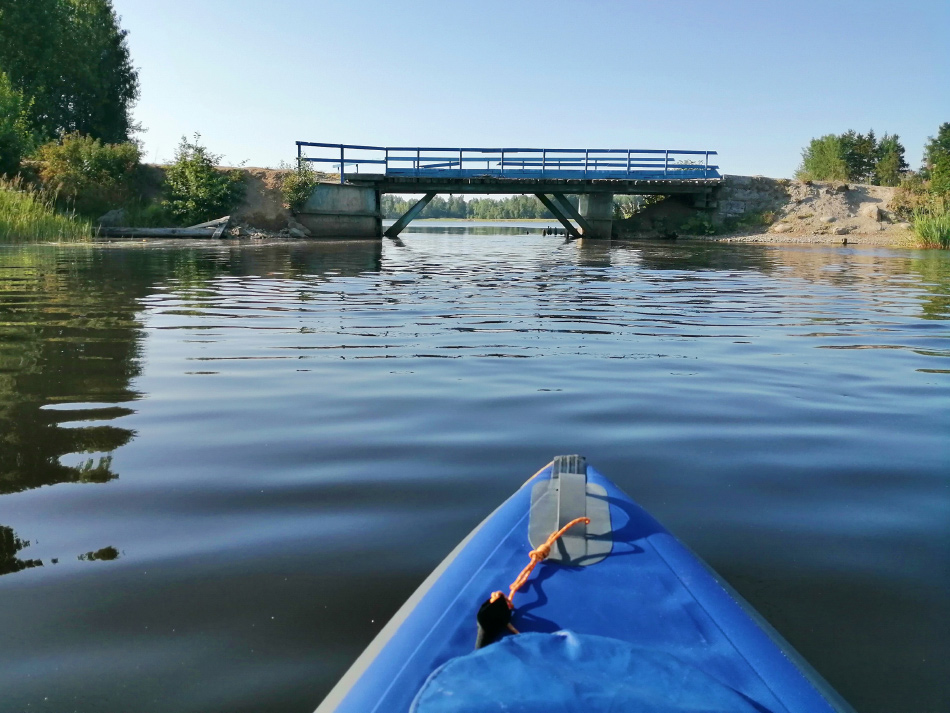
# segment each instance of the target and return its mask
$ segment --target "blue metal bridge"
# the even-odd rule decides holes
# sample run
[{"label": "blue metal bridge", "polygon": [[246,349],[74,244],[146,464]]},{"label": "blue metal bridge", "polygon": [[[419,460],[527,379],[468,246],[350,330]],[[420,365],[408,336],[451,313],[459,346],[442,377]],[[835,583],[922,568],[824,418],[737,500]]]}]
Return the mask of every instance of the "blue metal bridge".
[{"label": "blue metal bridge", "polygon": [[[573,237],[611,237],[614,194],[690,194],[698,207],[708,206],[721,179],[718,166],[714,162],[717,152],[709,150],[648,149],[471,148],[385,147],[296,141],[298,165],[310,164],[326,173],[339,173],[337,192],[321,183],[301,213],[314,231],[348,230],[340,225],[373,220],[373,225],[359,231],[396,237],[438,193],[471,194],[534,194]],[[381,193],[423,193],[423,197],[383,233],[379,206]],[[361,209],[345,208],[346,201],[360,203]],[[577,207],[566,197],[572,194],[580,196]]]},{"label": "blue metal bridge", "polygon": [[717,152],[708,150],[650,149],[465,148],[389,147],[320,143],[296,141],[298,163],[307,162],[327,167],[334,173],[339,172],[341,184],[352,174],[373,174],[391,177],[407,177],[440,179],[488,177],[518,179],[643,180],[719,179],[718,166],[710,163],[710,158],[717,156]]}]

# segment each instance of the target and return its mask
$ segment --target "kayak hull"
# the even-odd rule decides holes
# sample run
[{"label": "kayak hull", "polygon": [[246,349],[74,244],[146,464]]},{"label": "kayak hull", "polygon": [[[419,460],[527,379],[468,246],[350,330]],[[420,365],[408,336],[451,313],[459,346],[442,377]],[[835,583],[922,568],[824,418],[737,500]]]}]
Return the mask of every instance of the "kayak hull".
[{"label": "kayak hull", "polygon": [[[769,711],[847,713],[852,709],[717,575],[642,508],[594,468],[586,466],[586,478],[610,507],[610,545],[606,557],[588,566],[564,566],[551,562],[541,563],[515,597],[512,624],[521,632],[551,633],[562,630],[609,637],[667,654],[697,667]],[[456,657],[471,653],[475,645],[477,608],[496,590],[505,590],[527,563],[532,548],[528,537],[532,487],[553,475],[549,465],[510,497],[463,540],[406,602],[317,709],[317,713],[360,713],[408,711],[417,692],[435,669]]]}]

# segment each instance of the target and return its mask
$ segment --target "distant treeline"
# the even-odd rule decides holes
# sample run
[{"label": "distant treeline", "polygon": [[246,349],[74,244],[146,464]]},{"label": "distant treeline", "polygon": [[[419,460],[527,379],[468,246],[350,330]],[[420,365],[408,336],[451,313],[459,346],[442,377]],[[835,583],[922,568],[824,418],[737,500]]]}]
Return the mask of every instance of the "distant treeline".
[{"label": "distant treeline", "polygon": [[[435,196],[419,216],[423,218],[497,220],[522,219],[538,219],[555,220],[553,216],[535,196],[513,196],[502,198],[475,198],[466,201],[463,197],[450,195],[446,198]],[[382,199],[382,210],[385,218],[395,219],[404,214],[420,197],[408,196],[384,195]],[[632,196],[615,196],[615,211],[621,207],[628,210],[638,197]],[[578,203],[578,196],[572,195],[567,197],[576,207]]]},{"label": "distant treeline", "polygon": [[[484,198],[465,200],[462,196],[450,196],[446,197],[438,196],[434,197],[420,215],[421,218],[476,219],[490,220],[511,219],[554,219],[554,217],[535,196],[514,196],[498,199]],[[385,195],[382,199],[382,210],[385,218],[398,218],[411,208],[413,204],[419,200],[419,196],[407,196]]]}]

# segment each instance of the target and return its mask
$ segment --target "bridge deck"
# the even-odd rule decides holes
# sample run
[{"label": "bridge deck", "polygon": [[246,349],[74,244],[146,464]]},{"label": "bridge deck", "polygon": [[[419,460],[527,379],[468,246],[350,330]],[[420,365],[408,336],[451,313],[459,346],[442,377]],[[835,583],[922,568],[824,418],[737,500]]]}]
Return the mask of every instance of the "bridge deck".
[{"label": "bridge deck", "polygon": [[503,177],[488,175],[459,176],[450,174],[418,176],[389,174],[345,173],[345,180],[350,184],[371,186],[385,193],[422,193],[429,192],[461,194],[525,194],[548,193],[579,194],[605,193],[618,194],[680,194],[705,193],[721,184],[722,178],[684,178],[668,179],[646,178],[599,178]]}]

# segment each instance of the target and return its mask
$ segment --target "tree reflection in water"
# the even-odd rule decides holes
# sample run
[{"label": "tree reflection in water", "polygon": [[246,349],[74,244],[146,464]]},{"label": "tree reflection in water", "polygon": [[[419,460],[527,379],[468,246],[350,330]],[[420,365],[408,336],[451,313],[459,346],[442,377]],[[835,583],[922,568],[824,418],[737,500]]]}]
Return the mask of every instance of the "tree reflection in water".
[{"label": "tree reflection in water", "polygon": [[17,537],[15,533],[11,528],[0,525],[0,575],[17,572],[24,569],[43,566],[43,561],[32,559],[19,559],[16,553],[30,545],[30,541],[24,541]]},{"label": "tree reflection in water", "polygon": [[[153,292],[156,284],[166,284],[186,297],[220,276],[275,275],[287,278],[333,274],[352,275],[379,271],[382,252],[380,241],[342,242],[331,244],[288,243],[272,246],[177,247],[168,250],[156,246],[113,249],[89,246],[20,246],[0,249],[0,496],[63,483],[107,483],[120,477],[113,469],[113,453],[134,439],[135,431],[109,422],[136,413],[128,404],[141,397],[131,384],[139,374],[144,334],[138,318],[140,300]],[[30,545],[9,527],[0,525],[0,575],[42,565],[40,560],[19,558],[19,552]],[[78,557],[86,561],[116,559],[119,551],[110,546]]]},{"label": "tree reflection in water", "polygon": [[[132,409],[116,404],[134,401],[138,396],[129,383],[140,371],[141,332],[135,317],[136,299],[145,294],[148,283],[120,265],[103,265],[119,258],[88,251],[70,251],[36,246],[0,252],[0,496],[63,483],[106,483],[119,477],[112,467],[112,453],[132,439],[135,431],[106,422],[134,413]],[[30,540],[22,539],[9,527],[0,526],[0,575],[43,565],[41,560],[21,557]],[[63,457],[84,454],[72,464],[63,463]],[[103,268],[112,279],[101,279]]]}]

